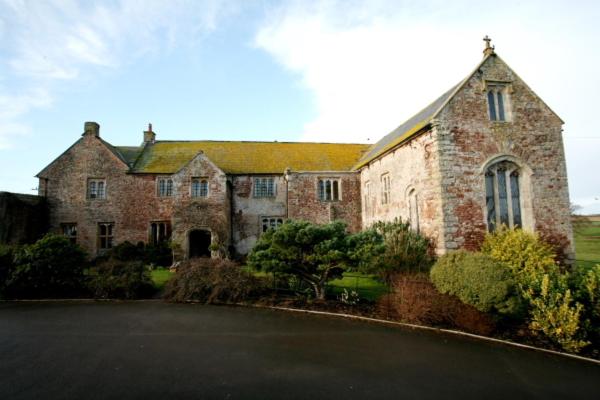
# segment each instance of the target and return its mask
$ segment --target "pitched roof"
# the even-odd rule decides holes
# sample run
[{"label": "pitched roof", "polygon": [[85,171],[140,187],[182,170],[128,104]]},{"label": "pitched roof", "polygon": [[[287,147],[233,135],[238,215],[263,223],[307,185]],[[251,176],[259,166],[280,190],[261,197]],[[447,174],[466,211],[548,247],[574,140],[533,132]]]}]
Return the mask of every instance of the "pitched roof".
[{"label": "pitched roof", "polygon": [[153,144],[147,145],[143,150],[132,169],[133,173],[173,173],[178,171],[197,154],[201,151],[220,168],[226,173],[235,174],[242,174],[251,173],[262,174],[283,173],[285,169],[289,167],[294,171],[349,171],[369,148],[367,144],[310,143],[300,142],[257,142],[235,141],[158,141]]},{"label": "pitched roof", "polygon": [[446,92],[433,102],[381,139],[370,148],[352,169],[358,169],[397,145],[410,138],[428,125],[440,109],[452,96],[460,84],[459,83]]}]

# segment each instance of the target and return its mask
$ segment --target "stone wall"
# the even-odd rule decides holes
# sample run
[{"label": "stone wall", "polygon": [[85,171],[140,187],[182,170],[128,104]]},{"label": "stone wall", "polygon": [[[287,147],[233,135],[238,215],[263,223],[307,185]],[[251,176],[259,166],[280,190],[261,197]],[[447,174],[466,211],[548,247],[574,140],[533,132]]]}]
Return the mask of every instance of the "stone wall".
[{"label": "stone wall", "polygon": [[232,200],[233,216],[232,225],[234,247],[237,254],[246,254],[251,250],[262,231],[262,225],[261,221],[262,217],[276,217],[287,218],[287,186],[283,175],[273,176],[275,183],[275,197],[260,197],[258,198],[253,196],[253,180],[254,176],[246,175],[232,177],[233,195]]},{"label": "stone wall", "polygon": [[[487,229],[485,201],[485,167],[495,160],[508,159],[521,167],[521,208],[523,216],[523,228],[532,231],[536,231],[547,240],[560,245],[566,253],[572,253],[573,249],[565,159],[561,134],[562,122],[500,58],[491,56],[447,105],[434,123],[439,137],[439,152],[443,200],[444,226],[447,249],[459,248],[476,249],[480,246]],[[485,87],[486,82],[504,82],[509,88],[506,102],[507,122],[490,121]]]},{"label": "stone wall", "polygon": [[[361,228],[361,220],[360,174],[353,172],[289,172],[287,176],[288,182],[288,218],[293,219],[300,219],[322,224],[337,220],[344,220],[348,225],[349,232],[358,232]],[[321,201],[318,196],[318,181],[323,178],[339,178],[341,186],[341,199],[337,201]]]},{"label": "stone wall", "polygon": [[[409,142],[402,145],[361,169],[362,221],[362,227],[366,228],[376,221],[392,221],[398,217],[405,221],[410,221],[409,193],[414,190],[417,201],[417,210],[419,231],[433,240],[440,253],[444,251],[443,218],[440,188],[439,155],[435,131],[429,131],[420,135]],[[382,177],[385,173],[389,175],[391,182],[390,197],[387,204],[382,204]],[[367,191],[367,183],[370,188],[370,195]]]},{"label": "stone wall", "polygon": [[48,214],[45,199],[39,196],[5,192],[0,192],[0,244],[23,244],[32,243],[41,238],[47,230],[48,220]]}]

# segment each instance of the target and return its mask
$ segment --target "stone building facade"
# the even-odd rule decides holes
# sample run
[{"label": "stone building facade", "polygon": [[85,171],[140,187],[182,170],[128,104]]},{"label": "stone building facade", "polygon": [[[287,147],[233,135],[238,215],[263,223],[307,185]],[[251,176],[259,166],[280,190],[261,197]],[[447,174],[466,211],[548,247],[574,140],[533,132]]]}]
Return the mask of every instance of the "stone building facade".
[{"label": "stone building facade", "polygon": [[431,104],[374,145],[353,144],[202,141],[183,142],[158,141],[151,127],[145,132],[143,145],[136,147],[112,146],[100,137],[98,123],[86,122],[83,137],[37,175],[40,180],[40,195],[47,198],[51,229],[71,236],[93,255],[119,242],[154,242],[171,239],[177,258],[219,254],[242,255],[248,253],[262,232],[289,219],[302,219],[322,223],[340,219],[345,221],[351,231],[358,231],[377,221],[398,218],[410,221],[413,227],[434,240],[438,253],[460,248],[477,249],[486,233],[503,224],[537,232],[558,245],[568,254],[573,253],[565,159],[561,134],[563,122],[510,68],[488,45],[484,52],[484,59],[467,77]]}]

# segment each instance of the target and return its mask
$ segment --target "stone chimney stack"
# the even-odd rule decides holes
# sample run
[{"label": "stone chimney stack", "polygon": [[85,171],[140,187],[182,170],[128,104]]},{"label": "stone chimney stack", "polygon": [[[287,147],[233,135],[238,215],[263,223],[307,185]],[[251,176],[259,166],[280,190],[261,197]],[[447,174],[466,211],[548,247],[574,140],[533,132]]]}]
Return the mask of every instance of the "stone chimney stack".
[{"label": "stone chimney stack", "polygon": [[143,144],[154,143],[155,141],[156,136],[155,132],[153,132],[151,123],[149,123],[148,126],[148,130],[146,131],[144,131]]},{"label": "stone chimney stack", "polygon": [[100,125],[98,123],[91,121],[89,121],[84,123],[84,132],[82,136],[88,136],[86,135],[97,137],[101,136],[99,134]]}]

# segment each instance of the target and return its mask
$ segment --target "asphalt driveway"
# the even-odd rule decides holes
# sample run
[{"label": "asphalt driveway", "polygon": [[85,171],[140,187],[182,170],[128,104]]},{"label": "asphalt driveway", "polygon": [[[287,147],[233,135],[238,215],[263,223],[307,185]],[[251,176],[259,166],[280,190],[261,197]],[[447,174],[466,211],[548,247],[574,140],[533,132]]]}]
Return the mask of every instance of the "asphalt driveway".
[{"label": "asphalt driveway", "polygon": [[166,399],[185,398],[208,399],[252,399],[457,398],[512,399],[597,398],[600,393],[600,367],[591,363],[443,334],[343,319],[259,309],[139,302],[112,303],[99,302],[0,303],[0,399]]}]

